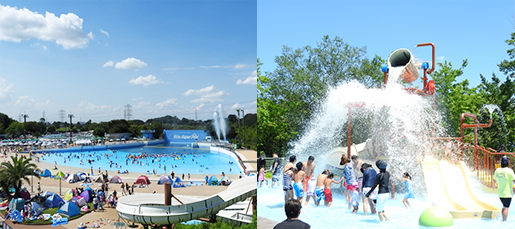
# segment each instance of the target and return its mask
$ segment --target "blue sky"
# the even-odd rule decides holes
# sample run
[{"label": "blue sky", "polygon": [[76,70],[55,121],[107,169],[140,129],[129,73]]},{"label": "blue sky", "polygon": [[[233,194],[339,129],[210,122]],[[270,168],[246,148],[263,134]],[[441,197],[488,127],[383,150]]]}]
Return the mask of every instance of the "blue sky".
[{"label": "blue sky", "polygon": [[256,113],[257,4],[255,0],[173,1],[0,1],[0,111],[17,120],[20,114],[29,114],[29,121],[37,121],[45,115],[46,121],[60,121],[59,111],[64,109],[66,119],[68,114],[75,115],[74,122],[91,120],[97,122],[124,118],[125,105],[132,105],[132,119],[144,120],[169,115],[194,119],[196,110],[198,119],[204,120],[212,118],[216,106],[221,103],[226,115],[236,114],[236,109],[244,109],[246,113]]},{"label": "blue sky", "polygon": [[462,0],[438,1],[327,1],[259,0],[258,5],[258,57],[262,63],[261,72],[272,72],[275,67],[274,57],[281,55],[283,45],[296,49],[309,45],[314,48],[325,34],[332,38],[338,36],[351,46],[367,47],[367,57],[372,58],[377,54],[385,60],[395,49],[408,48],[418,60],[431,61],[431,47],[414,47],[420,43],[433,42],[436,47],[436,62],[450,61],[455,69],[460,67],[463,59],[468,59],[468,66],[464,70],[464,75],[457,80],[468,79],[472,87],[480,83],[480,73],[489,79],[493,72],[504,81],[505,77],[498,69],[497,65],[503,60],[509,58],[506,52],[510,47],[504,42],[509,38],[515,27],[515,1],[500,0],[492,1],[466,1]]}]

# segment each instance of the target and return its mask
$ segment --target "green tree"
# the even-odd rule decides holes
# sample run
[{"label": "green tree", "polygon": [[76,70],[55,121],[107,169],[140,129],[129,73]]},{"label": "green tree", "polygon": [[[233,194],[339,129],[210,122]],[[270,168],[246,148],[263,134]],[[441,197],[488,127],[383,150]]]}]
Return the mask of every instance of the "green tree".
[{"label": "green tree", "polygon": [[[283,153],[288,150],[287,143],[299,137],[299,133],[303,132],[303,127],[311,118],[321,100],[325,98],[328,88],[336,86],[341,83],[356,80],[368,87],[379,87],[383,81],[383,75],[380,69],[384,61],[377,55],[371,59],[366,57],[366,47],[355,47],[351,46],[338,37],[331,39],[325,35],[316,47],[307,46],[294,50],[284,45],[282,55],[275,58],[277,66],[273,72],[262,73],[258,71],[258,137],[258,151],[264,151],[269,155],[273,153]],[[258,70],[261,64],[258,58]]]},{"label": "green tree", "polygon": [[444,116],[445,118],[442,125],[447,128],[451,136],[458,136],[460,133],[460,119],[461,113],[465,113],[465,112],[477,114],[483,100],[476,87],[472,88],[469,88],[469,83],[466,79],[458,83],[458,78],[464,74],[463,69],[468,66],[468,61],[465,59],[459,69],[454,69],[451,63],[446,61],[443,63],[437,63],[439,69],[431,75],[435,83],[437,102],[439,110],[443,110]]},{"label": "green tree", "polygon": [[37,165],[31,162],[33,160],[30,158],[25,158],[24,156],[18,157],[11,156],[12,163],[8,162],[2,162],[0,165],[0,179],[4,181],[0,183],[1,184],[3,183],[9,186],[4,188],[3,186],[4,190],[9,190],[9,187],[13,187],[15,191],[14,198],[20,197],[21,186],[23,181],[25,181],[30,184],[29,176],[34,176],[40,179],[40,174],[36,170],[38,169]]}]

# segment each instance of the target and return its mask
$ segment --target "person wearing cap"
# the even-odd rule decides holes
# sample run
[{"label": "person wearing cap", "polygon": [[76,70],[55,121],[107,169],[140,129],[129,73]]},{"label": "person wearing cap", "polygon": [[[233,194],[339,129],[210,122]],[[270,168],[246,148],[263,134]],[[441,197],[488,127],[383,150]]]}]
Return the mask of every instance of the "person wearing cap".
[{"label": "person wearing cap", "polygon": [[386,171],[387,166],[386,162],[382,161],[383,160],[378,160],[375,165],[379,168],[380,172],[376,177],[374,184],[370,190],[364,195],[368,198],[370,197],[370,196],[376,188],[378,186],[379,186],[379,190],[378,190],[376,210],[377,210],[380,221],[385,221],[383,220],[389,221],[389,219],[386,214],[384,210],[384,205],[389,195],[389,190],[388,185],[390,181],[390,176],[389,172]]},{"label": "person wearing cap", "polygon": [[515,176],[513,170],[508,167],[509,163],[509,160],[507,156],[503,156],[501,159],[501,168],[496,169],[494,176],[495,186],[498,191],[498,195],[503,205],[502,214],[503,221],[506,221],[508,216],[508,210],[512,199],[513,193],[513,186],[512,182],[515,180]]}]

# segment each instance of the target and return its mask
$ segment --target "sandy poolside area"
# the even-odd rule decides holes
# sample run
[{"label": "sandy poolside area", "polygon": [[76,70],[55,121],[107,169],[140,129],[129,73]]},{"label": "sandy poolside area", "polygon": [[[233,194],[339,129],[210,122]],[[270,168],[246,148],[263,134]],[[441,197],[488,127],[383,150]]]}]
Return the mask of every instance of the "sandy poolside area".
[{"label": "sandy poolside area", "polygon": [[[92,212],[78,219],[73,220],[65,225],[56,227],[46,226],[30,226],[16,225],[12,228],[76,228],[79,223],[91,222],[87,225],[91,225],[94,222],[98,222],[102,228],[114,228],[113,223],[119,219],[115,209],[104,207],[106,210],[102,212]],[[42,178],[40,179],[34,178],[33,188],[29,183],[24,182],[24,185],[33,196],[37,191],[37,183],[40,182],[42,191],[50,191],[59,194],[61,191],[61,196],[70,189],[79,187],[83,187],[81,183],[69,183],[65,181],[61,181],[50,178]],[[109,177],[116,175],[120,177],[122,181],[131,184],[141,175],[145,175],[150,179],[151,183],[148,188],[135,188],[134,191],[136,195],[139,193],[164,193],[164,185],[157,185],[158,179],[164,174],[150,175],[137,173],[119,174],[115,171],[108,170]],[[226,190],[228,186],[193,186],[182,188],[174,188],[171,192],[175,195],[186,195],[201,198],[213,195],[222,191]],[[58,165],[58,170],[53,170],[54,164],[43,161],[38,162],[34,162],[40,170],[49,169],[54,175],[59,171],[66,173],[67,171],[74,173],[78,171],[89,172],[82,169],[71,166]],[[252,150],[236,150],[240,155],[241,159],[245,161],[257,161],[257,152]],[[210,176],[213,175],[220,179],[222,174],[191,174],[191,181],[204,181],[206,175]],[[120,184],[111,184],[109,187],[109,194],[115,189],[120,197],[121,195]],[[256,163],[245,163],[247,170],[255,170],[257,166]],[[229,174],[228,177],[232,180],[240,179],[238,174]],[[95,188],[100,188],[97,183],[93,183],[90,187]],[[7,158],[0,158],[0,162],[9,160],[9,154]],[[185,174],[184,184],[188,182],[187,174]],[[182,178],[182,174],[175,174],[178,176]],[[95,176],[99,170],[94,171]],[[105,173],[105,169],[101,172]],[[137,228],[143,228],[142,226]]]}]

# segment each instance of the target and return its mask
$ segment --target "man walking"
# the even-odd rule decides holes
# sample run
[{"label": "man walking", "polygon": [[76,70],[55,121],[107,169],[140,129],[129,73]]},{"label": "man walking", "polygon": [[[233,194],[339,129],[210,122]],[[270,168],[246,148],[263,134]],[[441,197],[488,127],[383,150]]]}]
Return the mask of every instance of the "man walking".
[{"label": "man walking", "polygon": [[494,174],[495,186],[498,190],[498,195],[503,205],[502,214],[503,221],[506,221],[508,216],[508,210],[512,199],[513,193],[513,187],[512,183],[515,179],[514,171],[510,168],[508,168],[509,160],[507,156],[503,156],[501,159],[501,168],[496,169]]}]

